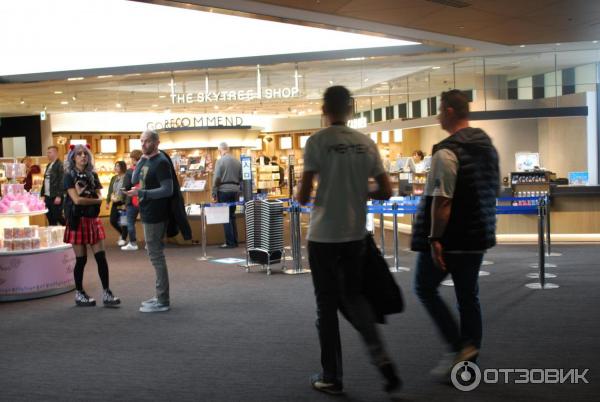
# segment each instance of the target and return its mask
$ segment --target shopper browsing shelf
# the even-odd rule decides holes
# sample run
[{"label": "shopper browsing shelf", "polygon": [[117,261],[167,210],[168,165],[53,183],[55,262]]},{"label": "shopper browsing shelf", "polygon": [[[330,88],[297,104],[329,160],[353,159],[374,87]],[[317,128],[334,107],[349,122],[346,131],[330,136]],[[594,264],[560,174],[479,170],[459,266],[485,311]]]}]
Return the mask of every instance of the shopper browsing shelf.
[{"label": "shopper browsing shelf", "polygon": [[114,168],[115,175],[111,179],[106,200],[106,208],[110,210],[110,223],[119,234],[118,246],[125,246],[128,233],[127,225],[121,225],[121,214],[125,214],[125,203],[127,196],[122,192],[124,179],[127,169],[126,165],[124,161],[116,161]]},{"label": "shopper browsing shelf", "polygon": [[96,306],[96,301],[87,295],[83,288],[83,278],[84,270],[87,260],[87,245],[91,248],[98,266],[98,271],[103,289],[102,301],[105,306],[118,306],[121,300],[113,295],[109,287],[109,271],[104,248],[105,231],[99,217],[100,207],[102,200],[100,191],[102,187],[98,176],[94,171],[93,158],[87,146],[77,145],[72,148],[68,154],[66,170],[64,176],[64,188],[68,194],[65,201],[66,227],[64,238],[64,242],[72,244],[76,257],[74,276],[76,288],[76,296],[75,301],[78,306]]},{"label": "shopper browsing shelf", "polygon": [[[376,327],[373,309],[362,292],[362,276],[366,255],[366,204],[368,197],[382,200],[390,198],[391,187],[376,146],[368,136],[346,126],[347,121],[352,109],[352,99],[350,93],[345,87],[335,86],[327,89],[324,95],[323,112],[329,122],[330,126],[312,135],[306,143],[304,158],[304,171],[296,199],[304,205],[309,201],[313,186],[313,180],[318,178],[318,187],[308,233],[308,250],[317,307],[317,328],[321,349],[322,372],[311,376],[311,384],[316,390],[330,394],[339,394],[343,392],[343,378],[341,344],[338,319],[338,308],[360,333],[370,354],[371,360],[385,378],[384,389],[393,396],[401,387],[401,383]],[[379,190],[370,193],[368,187],[369,177],[375,178]]]},{"label": "shopper browsing shelf", "polygon": [[[237,202],[240,191],[240,185],[242,178],[241,162],[232,156],[229,152],[229,146],[223,141],[218,148],[221,158],[217,161],[213,177],[213,199],[220,203],[232,203]],[[238,246],[237,228],[235,214],[236,206],[232,204],[229,208],[229,222],[223,225],[224,229],[225,243],[219,247],[223,248],[234,248]]]},{"label": "shopper browsing shelf", "polygon": [[138,196],[141,216],[148,253],[156,275],[156,296],[143,302],[139,312],[149,313],[169,311],[170,307],[169,280],[168,269],[164,253],[164,245],[163,240],[166,234],[170,207],[170,199],[173,194],[174,188],[171,163],[164,154],[159,151],[158,147],[160,142],[158,132],[147,130],[142,133],[141,140],[143,154],[137,165],[132,177],[132,184],[140,184],[139,189],[134,187],[125,193],[130,197]]},{"label": "shopper browsing shelf", "polygon": [[33,186],[33,175],[41,173],[41,169],[39,165],[33,164],[31,157],[25,156],[21,161],[26,167],[26,176],[23,182],[25,191],[30,191]]},{"label": "shopper browsing shelf", "polygon": [[[129,243],[121,247],[121,250],[128,251],[134,251],[138,250],[136,229],[135,225],[139,210],[139,203],[138,196],[128,197],[127,195],[126,200],[127,227],[129,239]],[[142,155],[142,151],[138,150],[134,150],[130,152],[131,167],[126,171],[123,182],[123,191],[129,191],[133,187],[132,182],[132,178],[134,170]],[[139,182],[135,187],[139,188]]]}]

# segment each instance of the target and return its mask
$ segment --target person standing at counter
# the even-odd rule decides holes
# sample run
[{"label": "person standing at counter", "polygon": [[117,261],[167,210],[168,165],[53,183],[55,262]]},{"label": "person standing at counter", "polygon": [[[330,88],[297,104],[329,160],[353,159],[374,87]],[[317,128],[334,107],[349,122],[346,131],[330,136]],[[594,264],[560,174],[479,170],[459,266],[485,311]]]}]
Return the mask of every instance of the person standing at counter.
[{"label": "person standing at counter", "polygon": [[[127,227],[129,239],[129,243],[120,248],[121,250],[128,251],[134,251],[138,250],[136,229],[135,225],[138,213],[139,213],[139,201],[137,196],[130,197],[128,196],[126,200]],[[123,182],[123,189],[128,192],[133,187],[132,182],[132,178],[134,170],[142,155],[142,151],[136,149],[130,152],[131,168],[126,171]],[[139,188],[139,182],[136,186]]]},{"label": "person standing at counter", "polygon": [[30,157],[26,156],[21,161],[26,167],[26,177],[23,182],[25,191],[31,191],[33,184],[33,174],[37,174],[41,173],[41,169],[39,165],[35,165]]},{"label": "person standing at counter", "polygon": [[62,204],[64,192],[63,185],[63,180],[64,174],[63,163],[58,158],[58,149],[56,145],[52,145],[47,148],[47,156],[49,161],[44,174],[44,181],[41,188],[40,195],[44,197],[45,204],[47,209],[46,215],[48,220],[48,224],[52,226],[58,224],[65,225],[65,220],[62,213]]},{"label": "person standing at counter", "polygon": [[[221,158],[217,161],[213,177],[213,199],[220,203],[230,203],[237,202],[240,189],[240,183],[242,179],[242,173],[241,162],[232,156],[229,152],[229,147],[227,143],[221,142],[218,147]],[[236,205],[229,206],[229,222],[222,225],[224,229],[225,243],[219,247],[223,248],[234,248],[238,247],[237,229],[235,213]]]},{"label": "person standing at counter", "polygon": [[[321,349],[322,372],[313,375],[310,380],[314,389],[329,394],[341,394],[343,390],[343,376],[341,344],[338,317],[338,308],[360,333],[373,363],[385,378],[384,390],[394,396],[401,389],[402,383],[385,348],[375,322],[373,309],[363,294],[363,268],[366,256],[366,204],[368,197],[383,200],[391,197],[391,186],[375,143],[367,136],[345,125],[352,110],[352,99],[349,90],[341,86],[332,86],[325,91],[322,108],[330,126],[309,137],[305,147],[303,176],[296,198],[303,205],[309,201],[313,186],[313,179],[318,178],[319,183],[314,207],[311,214],[308,236],[308,250],[317,307],[317,328]],[[378,190],[369,193],[368,179],[374,177],[378,185]]]},{"label": "person standing at counter", "polygon": [[[450,136],[433,147],[432,165],[428,175],[423,197],[413,227],[411,249],[418,252],[414,285],[416,294],[441,333],[450,351],[431,373],[446,382],[454,365],[465,360],[475,360],[479,353],[482,337],[482,319],[478,293],[478,275],[485,251],[495,245],[496,213],[496,199],[500,185],[498,153],[489,136],[481,129],[469,127],[469,105],[467,96],[457,89],[442,93],[438,118],[442,127]],[[452,275],[460,317],[460,327],[438,293],[439,285],[448,274]]]},{"label": "person standing at counter", "polygon": [[98,176],[94,171],[93,158],[87,146],[77,145],[68,154],[66,171],[64,177],[64,188],[68,194],[65,201],[66,223],[67,223],[64,235],[64,242],[72,244],[76,257],[74,272],[76,291],[75,301],[77,306],[96,306],[96,301],[87,295],[83,288],[83,280],[84,270],[87,260],[87,244],[92,248],[96,262],[103,289],[103,304],[110,307],[120,305],[120,299],[114,296],[109,287],[109,270],[104,249],[105,232],[99,216],[102,200],[100,191],[102,187]]},{"label": "person standing at counter", "polygon": [[425,155],[421,150],[415,150],[412,155],[412,158],[407,160],[407,162],[404,168],[404,172],[417,173],[422,173],[426,171],[426,166],[424,161]]},{"label": "person standing at counter", "polygon": [[127,225],[121,225],[120,219],[121,213],[125,213],[125,203],[127,196],[121,191],[123,188],[124,179],[127,169],[127,167],[124,161],[117,161],[114,166],[114,170],[116,174],[112,177],[109,185],[109,189],[106,200],[106,208],[110,210],[110,216],[109,220],[114,229],[118,232],[120,237],[116,244],[119,246],[125,246],[128,233]]},{"label": "person standing at counter", "polygon": [[281,188],[284,186],[285,176],[285,172],[284,168],[280,165],[278,157],[274,155],[274,156],[271,157],[271,165],[276,166],[278,167],[279,171],[279,186],[277,187]]},{"label": "person standing at counter", "polygon": [[148,253],[156,275],[156,296],[142,302],[139,311],[145,313],[164,312],[170,310],[170,298],[168,269],[164,252],[164,244],[163,239],[166,234],[170,208],[170,199],[173,195],[174,187],[171,163],[158,147],[160,143],[159,134],[153,130],[146,130],[141,134],[142,157],[138,163],[132,177],[132,185],[140,184],[139,188],[134,187],[125,193],[130,197],[139,197],[140,211]]}]

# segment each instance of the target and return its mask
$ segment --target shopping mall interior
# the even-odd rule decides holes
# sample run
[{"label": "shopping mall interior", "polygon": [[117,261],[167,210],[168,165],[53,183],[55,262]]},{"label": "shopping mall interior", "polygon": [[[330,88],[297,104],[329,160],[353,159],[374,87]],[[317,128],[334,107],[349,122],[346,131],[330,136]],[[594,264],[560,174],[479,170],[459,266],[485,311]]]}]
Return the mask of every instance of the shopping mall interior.
[{"label": "shopping mall interior", "polygon": [[[264,0],[87,0],[19,0],[0,3],[2,50],[0,69],[0,337],[0,401],[90,400],[183,401],[326,401],[333,397],[311,390],[310,374],[320,371],[319,340],[315,326],[315,298],[306,248],[311,207],[298,207],[291,202],[303,173],[305,144],[312,135],[329,124],[322,113],[323,93],[329,86],[344,85],[354,96],[348,125],[374,140],[391,183],[393,196],[384,207],[368,206],[367,226],[404,295],[405,311],[379,327],[404,383],[400,400],[503,401],[597,401],[600,346],[596,254],[600,236],[600,3],[583,0],[492,1],[486,0]],[[416,205],[424,193],[434,145],[447,137],[438,120],[442,92],[459,88],[469,99],[471,125],[487,132],[498,152],[501,184],[497,200],[496,246],[485,253],[479,279],[484,335],[476,389],[466,392],[455,385],[436,381],[429,373],[446,351],[437,331],[413,290],[417,254],[409,249]],[[153,296],[155,273],[146,250],[143,223],[134,219],[137,249],[127,249],[126,212],[117,210],[120,232],[110,224],[115,199],[109,196],[118,161],[131,166],[130,152],[142,149],[140,134],[153,129],[160,135],[160,147],[172,161],[192,234],[165,238],[171,290],[171,310],[158,314],[141,314],[139,302]],[[89,147],[102,188],[100,209],[112,290],[123,301],[117,309],[101,308],[103,294],[94,259],[89,256],[84,279],[85,290],[99,302],[95,308],[76,307],[73,274],[76,260],[72,245],[63,241],[64,227],[49,225],[43,200],[50,146],[62,161],[78,143]],[[347,321],[339,319],[344,355],[344,401],[388,401],[357,332]],[[242,161],[244,189],[234,210],[239,247],[222,248],[229,207],[214,203],[214,175],[221,143],[226,141],[234,158]],[[454,307],[455,286],[449,276],[438,291]],[[562,370],[563,379],[552,382],[552,370]],[[413,158],[416,150],[425,154],[420,162]]]}]

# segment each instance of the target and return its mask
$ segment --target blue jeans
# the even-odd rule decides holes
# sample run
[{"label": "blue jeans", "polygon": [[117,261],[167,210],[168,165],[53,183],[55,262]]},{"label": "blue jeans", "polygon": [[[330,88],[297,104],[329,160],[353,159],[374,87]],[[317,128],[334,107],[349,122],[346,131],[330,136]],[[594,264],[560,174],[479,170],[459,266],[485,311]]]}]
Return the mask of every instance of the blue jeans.
[{"label": "blue jeans", "polygon": [[[237,230],[236,219],[235,214],[236,206],[229,206],[229,223],[223,224],[224,230],[225,239],[225,243],[229,246],[238,246]],[[220,203],[232,203],[238,201],[237,192],[222,192],[218,191],[217,194],[217,201]]]},{"label": "blue jeans", "polygon": [[127,205],[126,209],[127,221],[127,227],[129,238],[130,243],[136,243],[136,230],[135,225],[138,213],[139,213],[139,207],[135,207],[134,205]]},{"label": "blue jeans", "polygon": [[[444,339],[453,351],[457,352],[469,343],[480,350],[482,335],[482,319],[478,293],[479,291],[478,284],[479,270],[484,254],[444,254],[447,272],[443,271],[435,266],[430,252],[418,252],[414,285],[416,294],[432,318]],[[460,318],[460,329],[447,306],[439,295],[438,288],[449,272],[452,277]]]},{"label": "blue jeans", "polygon": [[361,335],[369,353],[372,363],[379,368],[392,362],[387,354],[376,326],[372,308],[363,294],[363,266],[365,257],[366,247],[363,240],[343,243],[324,243],[308,241],[308,252],[317,307],[317,318],[316,323],[321,349],[321,362],[323,370],[323,376],[326,381],[342,382],[343,375],[341,346],[338,316],[338,309]]}]

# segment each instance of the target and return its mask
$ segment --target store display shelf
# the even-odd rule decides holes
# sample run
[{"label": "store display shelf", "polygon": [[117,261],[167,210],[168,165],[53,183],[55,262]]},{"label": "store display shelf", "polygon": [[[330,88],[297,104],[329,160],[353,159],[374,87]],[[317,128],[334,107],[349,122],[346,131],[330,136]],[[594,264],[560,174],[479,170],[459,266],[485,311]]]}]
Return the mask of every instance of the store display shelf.
[{"label": "store display shelf", "polygon": [[62,245],[55,246],[36,249],[22,250],[4,251],[0,251],[0,256],[8,256],[25,255],[36,254],[55,251],[68,249],[72,247],[70,244],[60,244]]},{"label": "store display shelf", "polygon": [[16,218],[23,217],[28,217],[33,216],[42,215],[48,212],[48,211],[49,210],[46,209],[42,210],[34,211],[19,213],[0,213],[0,218],[7,217],[12,217]]}]

